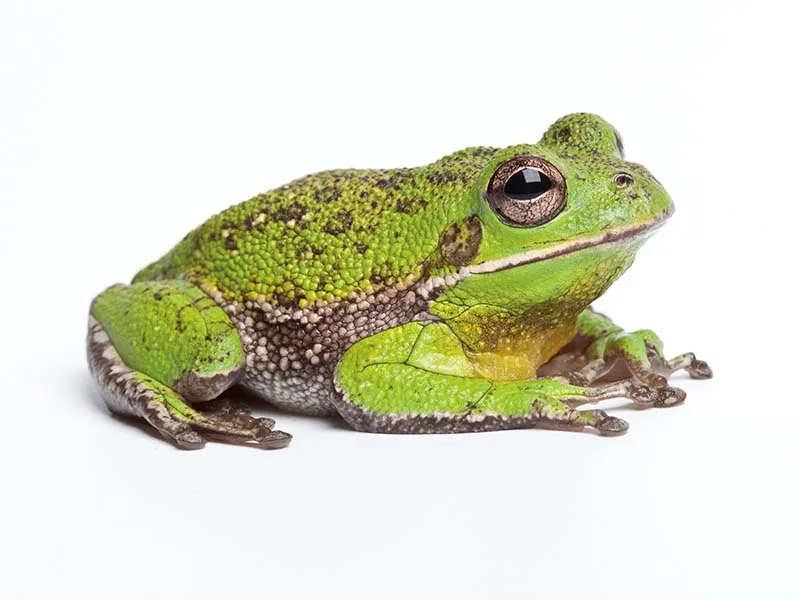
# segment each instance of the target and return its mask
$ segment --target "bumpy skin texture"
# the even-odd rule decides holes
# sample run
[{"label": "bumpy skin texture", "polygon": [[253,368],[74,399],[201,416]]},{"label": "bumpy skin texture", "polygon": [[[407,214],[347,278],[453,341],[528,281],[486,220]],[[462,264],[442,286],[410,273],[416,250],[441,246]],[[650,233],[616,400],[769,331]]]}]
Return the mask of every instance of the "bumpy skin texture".
[{"label": "bumpy skin texture", "polygon": [[125,356],[127,365],[133,369],[146,370],[149,375],[167,384],[190,402],[211,400],[227,387],[229,378],[234,379],[244,366],[245,358],[238,334],[224,311],[197,287],[186,281],[162,282],[155,281],[129,286],[113,286],[96,299],[91,312],[99,321],[116,323],[110,330],[111,340],[118,351]]},{"label": "bumpy skin texture", "polygon": [[[641,404],[668,405],[682,401],[684,393],[667,385],[666,375],[682,367],[698,378],[710,376],[710,368],[687,353],[668,362],[661,353],[661,342],[651,331],[628,334],[587,308],[629,267],[639,246],[673,212],[670,197],[644,167],[623,160],[620,138],[613,128],[594,114],[573,114],[553,124],[538,143],[503,148],[468,148],[420,168],[379,170],[336,170],[307,176],[228,209],[196,228],[166,255],[137,274],[132,285],[111,287],[93,302],[88,348],[90,366],[112,411],[147,417],[152,398],[134,401],[108,373],[127,369],[173,391],[186,405],[211,399],[236,382],[287,410],[311,414],[340,414],[355,428],[371,431],[422,432],[466,431],[541,426],[578,430],[588,425],[608,434],[623,432],[628,425],[600,411],[575,411],[575,405],[624,395]],[[544,162],[564,179],[564,196],[550,203],[562,208],[547,221],[529,227],[498,216],[486,193],[492,175],[520,157]],[[239,412],[214,415],[227,437],[275,448],[289,437]],[[185,445],[159,420],[158,430],[184,447],[202,446],[202,413],[181,420]]]}]

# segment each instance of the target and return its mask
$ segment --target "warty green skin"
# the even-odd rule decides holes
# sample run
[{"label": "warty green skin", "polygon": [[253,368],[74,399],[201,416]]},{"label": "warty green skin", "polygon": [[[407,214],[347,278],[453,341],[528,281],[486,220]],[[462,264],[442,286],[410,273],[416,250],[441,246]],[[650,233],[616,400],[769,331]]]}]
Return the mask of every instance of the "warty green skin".
[{"label": "warty green skin", "polygon": [[[184,416],[190,404],[210,400],[237,383],[284,409],[311,414],[340,414],[357,430],[409,432],[467,431],[540,426],[575,429],[590,425],[607,434],[625,431],[627,424],[600,411],[575,411],[574,405],[624,395],[644,405],[669,405],[683,401],[683,391],[668,386],[666,376],[681,367],[697,378],[711,376],[710,368],[689,354],[667,361],[653,332],[625,332],[588,308],[630,265],[638,248],[673,211],[668,193],[643,166],[623,160],[620,138],[613,128],[597,116],[583,113],[566,116],[551,126],[539,142],[505,148],[468,148],[419,169],[337,170],[310,175],[232,207],[197,227],[167,254],[138,273],[131,286],[116,286],[99,295],[92,304],[88,348],[89,364],[112,411],[144,417],[182,447],[200,447],[210,433],[195,421],[213,419],[226,438],[280,446],[289,436],[271,430],[271,425],[236,412],[243,427],[231,425],[232,414]],[[554,219],[534,227],[511,226],[499,218],[485,196],[491,176],[508,159],[531,155],[547,160],[562,174],[566,187],[566,206]],[[114,378],[116,372],[136,381],[147,377],[170,390],[162,404],[174,407],[156,419],[147,385],[132,391]],[[167,429],[180,420],[179,435]],[[591,385],[603,375],[610,383]]]}]

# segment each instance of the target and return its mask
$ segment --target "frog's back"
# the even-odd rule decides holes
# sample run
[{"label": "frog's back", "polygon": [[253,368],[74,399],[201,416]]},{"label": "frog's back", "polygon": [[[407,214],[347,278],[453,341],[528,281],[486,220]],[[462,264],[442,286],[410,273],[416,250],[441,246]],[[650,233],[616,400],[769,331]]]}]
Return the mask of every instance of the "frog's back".
[{"label": "frog's back", "polygon": [[339,301],[357,292],[372,292],[385,287],[395,287],[421,276],[423,262],[436,250],[442,229],[458,218],[464,204],[456,201],[468,190],[494,150],[487,148],[471,148],[454,154],[425,167],[381,170],[333,170],[310,175],[240,203],[214,216],[193,231],[161,259],[142,270],[135,280],[185,277],[239,302],[248,298],[274,303],[303,307],[315,301]]}]

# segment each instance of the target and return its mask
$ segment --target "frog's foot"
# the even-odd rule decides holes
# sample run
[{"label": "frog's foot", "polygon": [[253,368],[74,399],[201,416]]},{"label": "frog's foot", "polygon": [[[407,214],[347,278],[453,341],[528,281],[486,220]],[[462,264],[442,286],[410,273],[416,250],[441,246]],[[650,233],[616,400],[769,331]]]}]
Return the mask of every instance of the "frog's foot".
[{"label": "frog's foot", "polygon": [[223,403],[209,403],[215,412],[204,413],[193,408],[175,391],[144,373],[129,368],[120,357],[103,328],[97,321],[90,320],[88,339],[88,355],[90,368],[99,385],[101,393],[108,408],[116,414],[143,418],[167,438],[183,449],[198,449],[203,447],[208,439],[251,445],[269,449],[285,447],[291,440],[291,436],[281,431],[273,430],[274,420],[252,417],[246,410],[238,409]]},{"label": "frog's foot", "polygon": [[[624,396],[630,397],[640,405],[661,407],[672,406],[683,402],[687,396],[684,390],[669,385],[668,377],[676,371],[684,368],[693,379],[706,379],[712,377],[712,372],[708,364],[696,358],[694,354],[687,353],[670,360],[664,358],[662,341],[650,329],[631,332],[616,332],[596,338],[586,350],[587,362],[580,370],[564,376],[567,381],[576,385],[591,385],[598,380],[621,382],[625,380],[631,380],[630,388]],[[650,388],[651,392],[647,392],[644,388]]]},{"label": "frog's foot", "polygon": [[[157,389],[138,389],[138,398],[134,403],[136,415],[145,419],[163,435],[182,449],[198,449],[204,447],[209,438],[230,443],[252,445],[267,449],[283,448],[291,441],[291,436],[283,432],[273,430],[274,421],[266,418],[256,418],[238,411],[233,414],[200,412],[187,405],[169,388]],[[142,379],[140,374],[134,373],[133,377],[141,387],[153,383]]]},{"label": "frog's foot", "polygon": [[666,367],[670,374],[682,369],[687,371],[691,379],[709,379],[713,377],[713,372],[707,362],[697,359],[694,353],[689,352],[678,356],[666,362]]},{"label": "frog's foot", "polygon": [[[532,404],[532,416],[535,421],[535,427],[579,431],[588,426],[594,428],[600,435],[611,436],[624,434],[628,430],[629,426],[625,420],[612,416],[601,410],[574,410],[569,407],[569,401],[564,402],[563,406],[553,402],[546,403],[536,399]],[[588,401],[584,399],[580,401],[574,401],[576,405],[584,404]]]}]

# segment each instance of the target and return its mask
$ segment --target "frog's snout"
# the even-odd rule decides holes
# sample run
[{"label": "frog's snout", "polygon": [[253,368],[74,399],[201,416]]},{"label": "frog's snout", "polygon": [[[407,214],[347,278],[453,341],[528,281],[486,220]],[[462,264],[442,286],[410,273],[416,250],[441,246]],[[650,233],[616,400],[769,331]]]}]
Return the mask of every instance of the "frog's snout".
[{"label": "frog's snout", "polygon": [[663,186],[653,177],[654,187],[650,194],[650,210],[656,217],[657,221],[665,221],[673,215],[674,211],[674,204],[670,196]]}]

